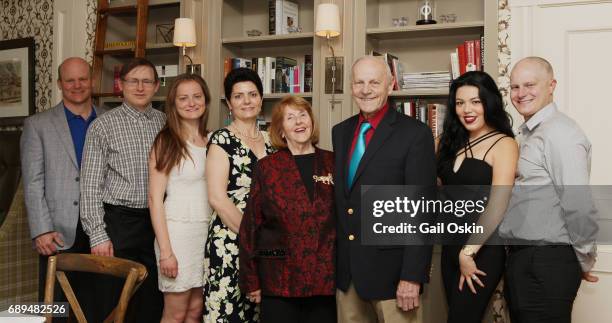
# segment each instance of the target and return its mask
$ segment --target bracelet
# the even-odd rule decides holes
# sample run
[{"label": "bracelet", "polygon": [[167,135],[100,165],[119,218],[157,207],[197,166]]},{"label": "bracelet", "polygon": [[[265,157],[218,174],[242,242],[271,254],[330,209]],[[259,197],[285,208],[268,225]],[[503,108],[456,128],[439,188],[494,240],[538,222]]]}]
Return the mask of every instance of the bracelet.
[{"label": "bracelet", "polygon": [[168,257],[164,258],[160,258],[159,260],[160,262],[163,261],[171,259],[171,258],[175,256],[174,255],[172,252]]}]

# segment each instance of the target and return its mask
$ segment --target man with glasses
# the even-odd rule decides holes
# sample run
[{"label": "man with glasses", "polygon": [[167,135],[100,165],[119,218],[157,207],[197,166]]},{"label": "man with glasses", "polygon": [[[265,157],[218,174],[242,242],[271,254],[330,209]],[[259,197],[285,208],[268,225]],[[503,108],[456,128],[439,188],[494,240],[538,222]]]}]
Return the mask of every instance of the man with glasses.
[{"label": "man with glasses", "polygon": [[[113,256],[132,260],[146,265],[148,276],[130,302],[127,319],[140,322],[160,322],[163,305],[163,297],[157,286],[157,271],[154,250],[154,234],[149,213],[147,200],[148,174],[148,155],[157,134],[165,123],[165,115],[161,112],[153,109],[150,101],[159,88],[159,80],[154,65],[146,59],[136,58],[123,66],[120,73],[120,86],[125,100],[122,105],[110,111],[92,123],[86,138],[81,176],[81,218],[85,231],[89,237],[92,255]],[[100,304],[104,313],[108,315],[118,301],[123,281],[115,278],[105,278],[101,282],[103,291],[100,296]]]}]

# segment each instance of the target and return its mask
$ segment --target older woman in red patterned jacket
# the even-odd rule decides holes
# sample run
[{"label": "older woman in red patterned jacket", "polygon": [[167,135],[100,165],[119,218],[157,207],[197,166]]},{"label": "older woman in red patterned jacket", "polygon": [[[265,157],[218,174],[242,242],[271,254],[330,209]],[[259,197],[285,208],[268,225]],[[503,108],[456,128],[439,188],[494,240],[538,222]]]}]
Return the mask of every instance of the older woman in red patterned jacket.
[{"label": "older woman in red patterned jacket", "polygon": [[318,140],[318,130],[315,124],[310,104],[304,99],[293,96],[286,96],[274,108],[270,130],[271,141],[279,151],[259,161],[255,170],[248,203],[241,223],[239,237],[240,288],[253,301],[261,304],[261,323],[280,322],[336,322],[335,293],[335,228],[333,190],[333,153],[314,147]]}]

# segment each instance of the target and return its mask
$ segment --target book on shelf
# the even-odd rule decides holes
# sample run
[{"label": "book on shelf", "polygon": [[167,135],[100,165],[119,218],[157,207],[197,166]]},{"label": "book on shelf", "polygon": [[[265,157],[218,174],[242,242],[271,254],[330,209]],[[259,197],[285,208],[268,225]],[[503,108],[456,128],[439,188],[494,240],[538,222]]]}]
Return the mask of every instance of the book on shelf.
[{"label": "book on shelf", "polygon": [[313,84],[313,59],[312,55],[308,54],[304,57],[303,82],[303,92],[312,92]]},{"label": "book on shelf", "polygon": [[299,6],[297,3],[285,0],[283,0],[282,13],[282,17],[281,26],[282,34],[289,34],[290,32],[294,32],[298,30],[299,23],[298,18],[299,20]]},{"label": "book on shelf", "polygon": [[273,93],[291,93],[289,88],[290,84],[289,77],[292,76],[290,73],[293,67],[297,66],[297,62],[295,59],[284,57],[276,57],[276,72],[275,70],[276,82],[275,87]]},{"label": "book on shelf", "polygon": [[401,86],[401,80],[400,79],[402,74],[402,70],[401,63],[398,57],[392,54],[388,53],[380,53],[375,51],[371,51],[371,56],[378,56],[382,58],[388,65],[394,80],[393,81],[393,90],[400,90]]},{"label": "book on shelf", "polygon": [[312,55],[309,54],[304,56],[303,62],[298,62],[297,58],[282,57],[284,56],[274,57],[254,57],[249,59],[228,57],[224,59],[224,70],[225,78],[231,69],[242,67],[249,68],[256,71],[262,82],[264,89],[264,94],[279,93],[300,93],[312,91]]},{"label": "book on shelf", "polygon": [[451,73],[454,79],[469,71],[483,71],[484,56],[483,39],[482,35],[480,39],[472,40],[467,40],[457,46],[455,52],[450,54],[450,59]]},{"label": "book on shelf", "polygon": [[123,65],[115,65],[114,68],[113,88],[113,94],[118,96],[122,94],[122,91],[120,85],[120,73],[122,66]]},{"label": "book on shelf", "polygon": [[432,131],[433,138],[437,138],[442,134],[443,126],[447,111],[446,105],[440,104],[427,104],[427,122]]},{"label": "book on shelf", "polygon": [[294,2],[286,0],[268,0],[269,24],[269,35],[276,35],[287,34],[298,30],[299,22],[299,5]]},{"label": "book on shelf", "polygon": [[398,98],[390,101],[390,107],[397,111],[422,122],[428,125],[432,131],[432,135],[436,138],[442,133],[444,121],[446,116],[447,110],[446,105],[437,103],[428,103],[421,101],[412,99]]}]

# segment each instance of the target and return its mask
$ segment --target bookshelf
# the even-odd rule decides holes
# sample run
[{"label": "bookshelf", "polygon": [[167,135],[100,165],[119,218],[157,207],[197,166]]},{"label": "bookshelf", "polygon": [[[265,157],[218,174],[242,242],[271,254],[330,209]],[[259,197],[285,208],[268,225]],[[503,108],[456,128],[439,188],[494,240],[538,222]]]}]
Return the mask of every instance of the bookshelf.
[{"label": "bookshelf", "polygon": [[[436,0],[436,16],[437,24],[416,26],[418,0],[401,1],[397,0],[366,0],[355,2],[356,23],[354,28],[355,36],[355,55],[359,56],[373,51],[391,53],[399,58],[404,67],[404,72],[449,71],[450,65],[449,53],[455,50],[456,46],[467,40],[479,39],[483,34],[485,55],[484,64],[484,70],[497,79],[497,2],[488,0]],[[408,26],[402,27],[392,27],[392,19],[400,16],[406,16],[408,20]],[[452,23],[442,23],[438,18],[439,14],[456,14],[456,21]]]},{"label": "bookshelf", "polygon": [[[319,63],[314,54],[318,52],[315,48],[316,38],[314,34],[314,11],[318,1],[310,0],[291,0],[299,5],[298,19],[301,32],[269,35],[269,0],[208,0],[206,8],[212,12],[205,22],[209,39],[203,55],[205,59],[205,77],[209,85],[212,97],[210,108],[209,127],[213,129],[224,126],[228,116],[228,111],[225,96],[223,92],[224,64],[226,58],[243,58],[248,59],[264,57],[286,57],[297,61],[297,66],[303,66],[305,55],[311,55],[313,59],[313,87],[311,91],[293,94],[306,98],[315,106],[317,101],[318,86],[316,85],[319,76],[315,68]],[[269,117],[272,107],[277,101],[289,93],[277,93],[265,91],[262,109],[264,117]],[[257,30],[262,33],[258,36],[247,36],[249,30]],[[305,71],[301,70],[302,76]]]},{"label": "bookshelf", "polygon": [[[149,0],[146,39],[145,57],[155,65],[179,65],[181,59],[180,50],[171,43],[172,33],[169,39],[164,39],[157,31],[156,26],[161,24],[174,25],[174,19],[180,17],[183,10],[184,0]],[[128,43],[107,47],[102,52],[107,55],[104,60],[101,78],[101,91],[98,95],[100,105],[110,108],[120,105],[122,101],[121,96],[115,96],[113,92],[114,68],[129,61],[134,55],[134,45]],[[114,0],[109,2],[109,15],[105,41],[107,44],[133,41],[136,34],[136,16],[134,11],[126,10],[126,6],[135,4],[135,0]],[[159,109],[163,108],[165,97],[172,82],[166,82],[166,86],[161,86],[153,100],[153,106]]]},{"label": "bookshelf", "polygon": [[[450,54],[460,44],[467,40],[479,39],[484,35],[484,70],[497,80],[497,2],[489,0],[436,0],[436,17],[438,24],[416,26],[418,0],[293,0],[299,4],[299,26],[303,28],[301,33],[280,35],[268,35],[268,0],[204,0],[204,10],[208,12],[203,19],[206,47],[200,53],[205,65],[204,75],[211,88],[212,99],[209,128],[213,129],[223,126],[228,114],[222,87],[224,58],[229,57],[239,57],[246,58],[272,56],[284,56],[296,59],[300,64],[305,54],[313,55],[313,87],[310,93],[299,94],[309,99],[321,128],[320,145],[325,148],[331,148],[331,127],[356,113],[358,109],[351,97],[351,64],[353,60],[372,51],[394,54],[402,63],[404,72],[450,71]],[[331,96],[324,93],[325,59],[331,55],[324,40],[314,36],[314,14],[319,3],[335,2],[341,10],[342,35],[332,41],[337,56],[344,57],[343,77],[344,81],[342,93],[337,93],[335,108],[331,108]],[[448,89],[401,89],[390,94],[390,100],[417,100],[421,102],[447,104]],[[265,93],[263,110],[268,109],[284,94]],[[394,27],[391,19],[402,16],[408,17],[408,26]],[[455,23],[440,23],[439,14],[456,14]],[[256,29],[262,32],[261,36],[248,37],[246,31]]]}]

